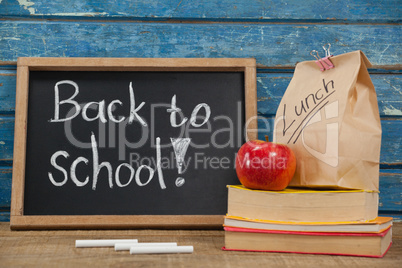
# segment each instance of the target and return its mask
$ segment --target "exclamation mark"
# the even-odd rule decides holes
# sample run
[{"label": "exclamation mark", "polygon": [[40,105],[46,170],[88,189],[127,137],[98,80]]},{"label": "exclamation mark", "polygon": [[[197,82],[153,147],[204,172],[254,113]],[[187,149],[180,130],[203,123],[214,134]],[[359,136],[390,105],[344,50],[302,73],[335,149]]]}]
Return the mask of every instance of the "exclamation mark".
[{"label": "exclamation mark", "polygon": [[[186,168],[184,165],[185,164],[184,157],[191,141],[191,138],[171,138],[171,143],[172,143],[176,159],[176,161],[178,169],[178,173],[180,174],[184,173],[184,172]],[[181,177],[178,177],[175,183],[177,187],[181,187],[185,182],[185,179]]]}]

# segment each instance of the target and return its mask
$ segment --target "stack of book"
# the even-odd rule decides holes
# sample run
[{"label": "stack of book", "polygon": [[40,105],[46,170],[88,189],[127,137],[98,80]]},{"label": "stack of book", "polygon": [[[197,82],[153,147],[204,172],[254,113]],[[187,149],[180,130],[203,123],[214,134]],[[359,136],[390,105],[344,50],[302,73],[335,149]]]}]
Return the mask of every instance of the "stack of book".
[{"label": "stack of book", "polygon": [[224,220],[225,238],[225,250],[276,252],[345,255],[376,257],[383,257],[392,243],[392,217],[378,217],[378,193],[370,191],[358,190],[319,190],[288,188],[282,191],[269,191],[251,190],[241,186],[228,186],[229,193],[228,198],[228,213]]}]

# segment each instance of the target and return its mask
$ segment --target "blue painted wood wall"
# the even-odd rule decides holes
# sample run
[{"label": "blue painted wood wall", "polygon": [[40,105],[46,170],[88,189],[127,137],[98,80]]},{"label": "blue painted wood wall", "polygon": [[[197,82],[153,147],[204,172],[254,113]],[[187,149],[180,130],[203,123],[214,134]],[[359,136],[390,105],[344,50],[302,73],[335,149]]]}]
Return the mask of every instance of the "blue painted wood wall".
[{"label": "blue painted wood wall", "polygon": [[[177,0],[123,0],[119,1],[83,0],[58,0],[50,1],[22,0],[0,0],[0,220],[8,222],[10,205],[15,103],[16,71],[16,61],[18,57],[228,57],[255,57],[258,64],[257,82],[258,86],[258,110],[260,117],[268,119],[271,127],[278,104],[293,74],[294,66],[298,62],[312,59],[309,53],[312,49],[319,49],[326,43],[331,43],[334,55],[361,49],[375,66],[369,71],[377,91],[383,131],[381,156],[380,195],[380,214],[401,218],[402,166],[402,134],[401,45],[401,0],[380,1],[370,0],[309,0],[301,1],[211,0],[199,1]],[[266,133],[260,132],[261,137]]]}]

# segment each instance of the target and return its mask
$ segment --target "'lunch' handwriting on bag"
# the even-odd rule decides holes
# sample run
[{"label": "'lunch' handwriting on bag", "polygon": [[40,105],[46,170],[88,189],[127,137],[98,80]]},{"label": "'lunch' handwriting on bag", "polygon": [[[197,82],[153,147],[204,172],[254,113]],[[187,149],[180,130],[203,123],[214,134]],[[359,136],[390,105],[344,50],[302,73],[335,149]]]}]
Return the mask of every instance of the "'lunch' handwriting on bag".
[{"label": "'lunch' handwriting on bag", "polygon": [[[293,114],[289,117],[294,118],[291,123],[287,127],[286,122],[286,104],[283,105],[283,129],[282,133],[284,137],[287,132],[297,120],[301,119],[300,123],[293,132],[287,143],[290,143],[295,136],[293,143],[295,143],[308,122],[304,123],[309,117],[310,119],[326,105],[330,102],[326,99],[335,92],[334,82],[335,81],[331,80],[327,83],[323,78],[323,87],[320,88],[313,93],[310,94],[300,101],[300,107],[297,105],[294,106],[294,116]],[[314,112],[315,112],[311,117],[310,115]]]}]

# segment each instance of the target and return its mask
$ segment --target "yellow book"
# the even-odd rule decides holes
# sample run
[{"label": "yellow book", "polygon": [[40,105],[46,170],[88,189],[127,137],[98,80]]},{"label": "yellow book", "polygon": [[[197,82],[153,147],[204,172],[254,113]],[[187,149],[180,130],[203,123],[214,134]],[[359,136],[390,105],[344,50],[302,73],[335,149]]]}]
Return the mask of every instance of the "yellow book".
[{"label": "yellow book", "polygon": [[365,222],[376,219],[378,215],[378,193],[373,191],[357,190],[318,190],[310,189],[290,188],[280,191],[270,191],[254,190],[248,189],[242,186],[228,185],[228,216],[234,216],[256,220],[263,220],[293,222],[343,222],[352,221]]},{"label": "yellow book", "polygon": [[372,221],[362,222],[358,221],[340,222],[284,222],[280,221],[258,220],[254,220],[233,216],[226,216],[224,220],[224,227],[232,227],[265,230],[274,230],[296,232],[344,232],[367,233],[380,233],[392,226],[392,217],[378,217]]}]

